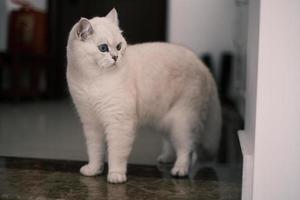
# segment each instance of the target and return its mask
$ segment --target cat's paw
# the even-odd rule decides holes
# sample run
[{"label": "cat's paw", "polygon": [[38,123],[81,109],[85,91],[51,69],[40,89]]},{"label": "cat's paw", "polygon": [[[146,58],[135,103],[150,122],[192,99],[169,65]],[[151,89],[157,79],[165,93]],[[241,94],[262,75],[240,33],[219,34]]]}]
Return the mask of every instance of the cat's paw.
[{"label": "cat's paw", "polygon": [[175,160],[173,156],[168,155],[164,154],[162,154],[158,156],[157,161],[160,163],[171,163],[175,161],[173,160]]},{"label": "cat's paw", "polygon": [[80,173],[85,176],[95,176],[101,174],[103,171],[103,167],[99,167],[101,168],[91,165],[92,164],[87,164],[83,166],[82,166],[80,170]]},{"label": "cat's paw", "polygon": [[115,172],[110,172],[107,177],[107,181],[110,183],[122,183],[126,182],[127,178],[125,173]]},{"label": "cat's paw", "polygon": [[187,176],[189,171],[189,166],[182,165],[180,166],[175,166],[171,169],[171,173],[173,176],[182,177]]}]

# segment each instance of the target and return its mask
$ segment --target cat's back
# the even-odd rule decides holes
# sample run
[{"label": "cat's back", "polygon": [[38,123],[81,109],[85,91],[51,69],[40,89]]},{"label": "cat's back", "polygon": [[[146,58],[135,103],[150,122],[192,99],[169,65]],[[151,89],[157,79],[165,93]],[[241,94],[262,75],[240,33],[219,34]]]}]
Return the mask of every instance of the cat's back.
[{"label": "cat's back", "polygon": [[207,67],[198,59],[197,55],[189,49],[185,47],[178,45],[169,43],[161,42],[150,42],[148,43],[144,43],[133,45],[128,46],[127,54],[132,63],[137,65],[138,67],[154,69],[156,68],[160,68],[160,70],[169,69],[176,70],[180,70],[178,71],[184,70],[186,74],[191,73],[193,74],[199,72],[203,74],[209,73]]},{"label": "cat's back", "polygon": [[155,79],[159,79],[159,77],[164,80],[169,80],[175,78],[178,80],[186,80],[187,82],[195,80],[204,79],[211,79],[211,75],[208,69],[199,59],[196,54],[189,49],[185,47],[174,44],[162,42],[151,42],[149,43],[143,43],[134,45],[130,45],[126,51],[127,56],[131,66],[138,72],[140,72],[139,76],[155,77]]},{"label": "cat's back", "polygon": [[159,60],[161,59],[166,60],[174,60],[178,61],[183,59],[187,57],[193,60],[198,60],[194,53],[189,49],[185,47],[178,45],[170,43],[162,42],[150,42],[146,43],[142,43],[128,46],[128,52],[140,56],[140,58],[147,59],[151,59],[155,58]]},{"label": "cat's back", "polygon": [[144,42],[146,43],[142,43],[131,45],[128,47],[132,50],[135,50],[151,52],[155,52],[159,50],[165,50],[174,51],[174,48],[177,51],[184,51],[188,50],[187,48],[182,46],[171,43],[163,42]]}]

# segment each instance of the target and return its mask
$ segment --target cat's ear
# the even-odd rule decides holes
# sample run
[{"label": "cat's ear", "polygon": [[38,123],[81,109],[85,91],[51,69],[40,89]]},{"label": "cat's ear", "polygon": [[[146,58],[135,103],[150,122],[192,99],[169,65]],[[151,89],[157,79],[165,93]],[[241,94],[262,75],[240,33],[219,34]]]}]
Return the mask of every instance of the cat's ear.
[{"label": "cat's ear", "polygon": [[78,37],[83,41],[85,41],[88,37],[94,33],[94,31],[91,24],[88,19],[84,18],[81,18],[79,22],[78,23],[76,32]]},{"label": "cat's ear", "polygon": [[118,16],[117,12],[115,8],[114,8],[106,15],[106,19],[107,18],[112,21],[112,22],[118,26],[119,25]]}]

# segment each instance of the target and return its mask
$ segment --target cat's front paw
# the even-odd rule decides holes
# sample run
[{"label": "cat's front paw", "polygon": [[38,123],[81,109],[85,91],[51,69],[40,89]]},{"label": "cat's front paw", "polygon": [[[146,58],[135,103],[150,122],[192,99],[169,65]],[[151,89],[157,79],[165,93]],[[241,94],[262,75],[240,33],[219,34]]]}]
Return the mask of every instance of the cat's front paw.
[{"label": "cat's front paw", "polygon": [[182,177],[187,176],[189,171],[189,166],[181,165],[183,166],[174,166],[171,171],[171,173],[173,176]]},{"label": "cat's front paw", "polygon": [[107,177],[107,181],[110,183],[122,183],[126,182],[127,178],[126,179],[126,175],[125,173],[115,172],[110,172]]},{"label": "cat's front paw", "polygon": [[87,165],[82,166],[80,170],[80,173],[85,176],[95,176],[101,174],[103,171],[103,167],[100,167],[94,166],[90,164],[85,164]]}]

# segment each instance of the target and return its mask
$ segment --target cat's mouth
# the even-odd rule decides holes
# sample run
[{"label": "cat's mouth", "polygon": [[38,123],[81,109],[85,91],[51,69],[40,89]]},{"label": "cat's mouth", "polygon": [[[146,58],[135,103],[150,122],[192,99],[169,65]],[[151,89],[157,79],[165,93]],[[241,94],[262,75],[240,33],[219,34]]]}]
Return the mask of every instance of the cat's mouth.
[{"label": "cat's mouth", "polygon": [[98,67],[102,70],[110,70],[116,68],[118,64],[118,61],[114,61],[104,62],[104,63],[99,61],[98,59],[97,63]]},{"label": "cat's mouth", "polygon": [[108,70],[110,70],[110,71],[115,69],[116,67],[117,69],[117,62],[113,62],[112,64],[106,66],[105,68]]}]

